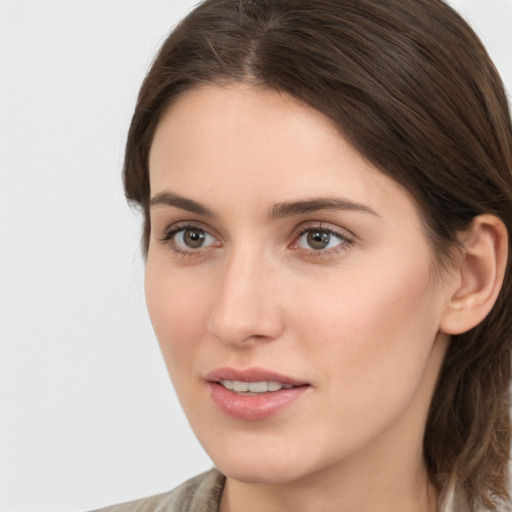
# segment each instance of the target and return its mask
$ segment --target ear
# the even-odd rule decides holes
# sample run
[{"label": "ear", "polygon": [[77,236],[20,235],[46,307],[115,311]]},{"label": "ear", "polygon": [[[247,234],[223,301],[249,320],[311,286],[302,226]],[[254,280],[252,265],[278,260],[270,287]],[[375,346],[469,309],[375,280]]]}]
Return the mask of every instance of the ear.
[{"label": "ear", "polygon": [[462,245],[461,254],[456,258],[450,281],[453,285],[449,293],[448,301],[441,320],[440,331],[448,334],[460,334],[469,330],[481,322],[491,310],[497,298],[502,285],[507,264],[508,250],[508,235],[506,227],[501,220],[491,214],[484,214],[476,217],[467,231],[463,232],[459,238]]}]

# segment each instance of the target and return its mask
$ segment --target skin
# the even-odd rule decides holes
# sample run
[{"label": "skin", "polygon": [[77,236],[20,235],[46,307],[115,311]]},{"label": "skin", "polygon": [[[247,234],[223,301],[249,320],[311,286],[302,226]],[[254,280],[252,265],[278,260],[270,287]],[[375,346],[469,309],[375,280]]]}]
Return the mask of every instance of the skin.
[{"label": "skin", "polygon": [[[455,273],[446,272],[441,280],[433,270],[433,257],[413,200],[404,189],[373,167],[345,141],[326,117],[284,94],[240,85],[219,86],[207,85],[191,90],[172,105],[158,125],[150,155],[151,206],[151,232],[146,271],[146,295],[149,312],[171,379],[194,432],[218,468],[228,477],[221,504],[222,512],[273,510],[359,512],[368,511],[436,511],[436,496],[429,483],[422,455],[422,441],[428,408],[450,336],[441,331],[442,318],[460,280]],[[276,415],[261,421],[244,421],[226,416],[212,401],[206,374],[223,366],[241,368],[262,367],[308,383],[307,392]],[[313,198],[343,198],[345,207],[302,212],[280,209],[281,215],[271,215],[278,204],[309,200]],[[197,226],[205,236],[202,247],[187,247],[183,226]],[[316,230],[330,230],[330,241],[326,249],[311,248],[307,236]],[[194,209],[185,201],[175,201],[176,195],[194,201]],[[174,194],[172,201],[162,201],[162,194]],[[361,208],[346,208],[347,201]]]}]

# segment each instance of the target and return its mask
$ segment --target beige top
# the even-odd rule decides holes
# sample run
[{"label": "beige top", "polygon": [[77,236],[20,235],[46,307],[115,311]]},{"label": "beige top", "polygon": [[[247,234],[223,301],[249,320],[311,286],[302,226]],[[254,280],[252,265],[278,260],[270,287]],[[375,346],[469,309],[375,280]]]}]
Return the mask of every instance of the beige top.
[{"label": "beige top", "polygon": [[[92,512],[219,512],[220,501],[225,482],[225,478],[217,469],[213,469],[188,480],[172,491],[125,503],[99,509]],[[461,504],[453,503],[441,508],[441,512],[467,512],[467,508]]]},{"label": "beige top", "polygon": [[221,496],[225,481],[225,478],[216,468],[196,476],[188,480],[172,491],[133,501],[100,509],[94,512],[218,512]]}]

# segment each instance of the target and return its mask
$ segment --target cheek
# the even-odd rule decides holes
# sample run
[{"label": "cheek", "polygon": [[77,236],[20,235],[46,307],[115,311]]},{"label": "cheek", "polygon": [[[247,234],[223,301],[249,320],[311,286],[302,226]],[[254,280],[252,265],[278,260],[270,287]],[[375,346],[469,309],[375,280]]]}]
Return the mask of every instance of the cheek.
[{"label": "cheek", "polygon": [[208,290],[200,280],[188,279],[180,279],[180,273],[174,273],[152,264],[149,259],[146,269],[145,290],[148,312],[168,370],[173,383],[177,386],[179,377],[185,374],[189,375],[201,340],[204,335],[204,326],[207,321],[209,313]]},{"label": "cheek", "polygon": [[383,408],[390,412],[406,404],[419,385],[428,362],[437,332],[438,316],[435,305],[432,301],[432,284],[429,277],[428,266],[405,262],[398,270],[384,272],[366,272],[359,274],[355,271],[341,283],[331,284],[315,301],[309,293],[297,308],[303,314],[296,316],[302,320],[297,329],[309,350],[314,350],[319,366],[326,370],[320,378],[330,390],[333,402],[342,391],[344,405],[355,415],[367,409],[377,410],[384,419]]}]

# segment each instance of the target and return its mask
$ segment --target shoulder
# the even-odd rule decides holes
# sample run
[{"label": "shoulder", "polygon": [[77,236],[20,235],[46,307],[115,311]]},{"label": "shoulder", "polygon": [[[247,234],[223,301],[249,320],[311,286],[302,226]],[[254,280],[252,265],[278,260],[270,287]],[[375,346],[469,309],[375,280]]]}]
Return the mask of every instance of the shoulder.
[{"label": "shoulder", "polygon": [[95,512],[218,512],[220,499],[224,485],[225,478],[216,468],[196,476],[188,480],[172,491],[125,503],[96,510]]}]

